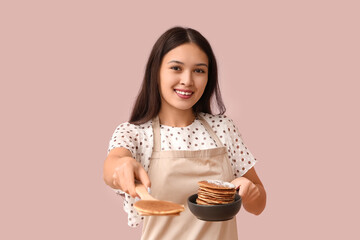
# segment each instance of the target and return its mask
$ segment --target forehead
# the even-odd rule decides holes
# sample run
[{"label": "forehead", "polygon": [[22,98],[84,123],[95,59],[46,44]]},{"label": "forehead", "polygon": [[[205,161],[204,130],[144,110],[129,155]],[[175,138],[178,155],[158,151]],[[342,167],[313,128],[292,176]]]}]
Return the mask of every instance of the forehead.
[{"label": "forehead", "polygon": [[204,63],[208,64],[208,58],[205,52],[200,49],[196,44],[192,43],[185,43],[187,44],[182,44],[168,52],[163,58],[163,62],[167,63],[168,61],[175,60],[180,61],[184,63],[191,64]]}]

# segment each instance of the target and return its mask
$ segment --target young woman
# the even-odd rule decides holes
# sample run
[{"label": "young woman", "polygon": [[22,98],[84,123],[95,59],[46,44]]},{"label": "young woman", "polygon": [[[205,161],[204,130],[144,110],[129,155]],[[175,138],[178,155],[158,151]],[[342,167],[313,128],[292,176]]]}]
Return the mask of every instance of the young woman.
[{"label": "young woman", "polygon": [[[135,227],[144,219],[142,239],[237,239],[236,219],[222,222],[209,222],[198,220],[186,207],[187,198],[198,191],[197,181],[209,179],[216,179],[231,182],[237,186],[243,202],[243,209],[256,215],[262,213],[266,203],[266,192],[254,168],[256,160],[244,144],[240,134],[231,119],[224,115],[225,107],[222,101],[218,84],[217,65],[215,57],[208,41],[196,30],[189,28],[174,27],[165,32],[156,42],[149,57],[142,86],[133,109],[129,122],[123,123],[116,128],[109,145],[108,155],[104,164],[104,181],[124,198],[124,208],[128,215],[128,224]],[[141,181],[146,187],[151,187],[151,194],[157,199],[171,201],[185,205],[185,211],[178,216],[140,216],[132,206],[137,196],[135,189],[135,180]],[[214,99],[220,114],[213,114],[211,103]]]}]

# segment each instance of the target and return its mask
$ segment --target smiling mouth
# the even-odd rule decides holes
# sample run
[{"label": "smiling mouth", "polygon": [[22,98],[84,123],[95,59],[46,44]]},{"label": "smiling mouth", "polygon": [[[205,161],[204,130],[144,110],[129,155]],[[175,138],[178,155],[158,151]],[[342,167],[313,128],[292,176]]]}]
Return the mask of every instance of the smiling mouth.
[{"label": "smiling mouth", "polygon": [[175,89],[174,91],[179,94],[185,96],[190,96],[194,93],[193,92],[187,91],[183,91],[177,90]]}]

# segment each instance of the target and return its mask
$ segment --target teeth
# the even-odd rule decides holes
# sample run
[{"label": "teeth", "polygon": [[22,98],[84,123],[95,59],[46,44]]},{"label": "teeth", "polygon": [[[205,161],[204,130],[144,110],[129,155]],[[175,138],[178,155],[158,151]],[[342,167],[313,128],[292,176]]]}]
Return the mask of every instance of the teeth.
[{"label": "teeth", "polygon": [[188,95],[186,96],[192,95],[192,92],[184,92],[176,90],[175,89],[176,92],[183,95]]}]

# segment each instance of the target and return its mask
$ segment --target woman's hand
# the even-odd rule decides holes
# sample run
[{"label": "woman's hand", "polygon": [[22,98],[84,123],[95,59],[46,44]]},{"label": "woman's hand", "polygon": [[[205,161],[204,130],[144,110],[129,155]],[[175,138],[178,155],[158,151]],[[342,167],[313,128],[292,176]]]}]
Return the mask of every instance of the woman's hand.
[{"label": "woman's hand", "polygon": [[260,192],[258,187],[252,182],[248,179],[244,177],[240,177],[235,179],[231,182],[231,183],[235,185],[237,190],[239,187],[239,195],[241,196],[243,204],[246,204],[247,202],[251,202],[253,201],[260,196]]},{"label": "woman's hand", "polygon": [[239,194],[242,198],[242,203],[244,207],[248,212],[258,215],[264,210],[266,203],[266,193],[262,183],[256,173],[254,167],[250,169],[241,177],[234,179],[231,183],[235,185],[239,190]]},{"label": "woman's hand", "polygon": [[146,187],[150,187],[150,180],[144,168],[134,158],[130,157],[122,157],[119,161],[118,166],[114,169],[113,178],[113,185],[118,188],[127,193],[133,197],[139,197],[135,190],[135,179],[141,181]]},{"label": "woman's hand", "polygon": [[105,161],[104,168],[104,180],[110,187],[121,190],[133,197],[138,197],[138,196],[135,190],[135,180],[141,181],[146,187],[150,187],[150,180],[145,170],[140,163],[135,160],[132,156],[129,150],[122,148],[117,149],[113,149],[109,154]]}]

